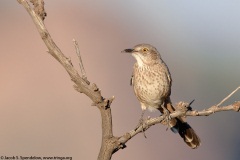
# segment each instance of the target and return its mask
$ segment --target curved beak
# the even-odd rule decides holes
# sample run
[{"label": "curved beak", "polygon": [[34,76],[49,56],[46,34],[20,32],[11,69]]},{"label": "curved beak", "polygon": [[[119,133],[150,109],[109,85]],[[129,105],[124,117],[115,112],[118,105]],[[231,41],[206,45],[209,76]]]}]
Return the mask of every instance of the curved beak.
[{"label": "curved beak", "polygon": [[134,52],[134,49],[124,49],[124,50],[120,52],[124,53],[130,53]]}]

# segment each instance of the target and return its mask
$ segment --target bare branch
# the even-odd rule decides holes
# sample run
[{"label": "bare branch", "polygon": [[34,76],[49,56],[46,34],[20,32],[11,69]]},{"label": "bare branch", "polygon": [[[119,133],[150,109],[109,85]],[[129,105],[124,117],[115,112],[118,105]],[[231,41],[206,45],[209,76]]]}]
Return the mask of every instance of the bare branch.
[{"label": "bare branch", "polygon": [[221,105],[235,93],[240,89],[240,86],[238,87],[231,93],[218,104],[217,106],[220,106]]},{"label": "bare branch", "polygon": [[[170,114],[170,117],[173,118],[180,117],[185,116],[183,117],[190,116],[208,116],[214,113],[224,111],[234,111],[239,112],[240,110],[240,101],[239,101],[227,106],[217,107],[219,106],[212,106],[207,109],[201,110],[203,111],[191,110],[187,110],[192,107],[188,106],[192,103],[180,102],[176,105],[176,111]],[[165,115],[162,115],[162,116],[151,118],[146,119],[143,123],[143,125],[139,125],[138,128],[136,128],[130,131],[125,133],[125,134],[118,138],[118,146],[116,146],[115,151],[116,153],[119,149],[123,149],[126,147],[126,143],[131,139],[138,134],[147,130],[152,126],[159,123],[166,125],[169,125],[165,122],[166,118]]]},{"label": "bare branch", "polygon": [[96,84],[93,83],[91,84],[80,76],[77,71],[73,66],[71,60],[64,55],[52,39],[43,22],[43,18],[41,18],[29,4],[26,0],[17,0],[20,4],[24,6],[24,7],[32,18],[33,22],[34,22],[41,37],[47,47],[49,51],[47,52],[49,53],[61,64],[68,73],[74,83],[74,88],[81,93],[83,93],[89,97],[93,102],[93,105],[97,106],[99,109],[101,113],[102,123],[102,143],[98,158],[100,160],[110,160],[114,151],[115,147],[115,146],[119,146],[115,143],[118,142],[116,137],[113,136],[112,125],[112,118],[110,106],[114,98],[106,99],[102,97],[101,93]]},{"label": "bare branch", "polygon": [[51,37],[44,24],[42,20],[35,12],[30,6],[26,0],[18,0],[19,3],[23,5],[32,18],[40,34],[40,35],[48,49],[50,54],[63,66],[70,76],[72,81],[75,83],[74,88],[78,91],[87,95],[95,104],[99,103],[103,101],[103,97],[101,95],[100,91],[95,84],[89,85],[89,84],[85,82],[85,80],[81,78],[77,71],[73,66],[70,59],[65,56],[55,43]]},{"label": "bare branch", "polygon": [[[152,126],[159,123],[166,125],[165,120],[166,119],[164,115],[159,117],[146,119],[143,124],[139,126],[135,129],[125,133],[123,136],[117,138],[113,135],[111,107],[110,106],[114,99],[114,97],[107,99],[102,97],[101,93],[99,89],[96,84],[90,83],[87,79],[86,73],[84,69],[82,61],[78,44],[74,39],[74,43],[78,57],[80,62],[80,66],[82,77],[78,74],[77,70],[73,66],[71,60],[65,56],[52,39],[43,22],[44,18],[46,17],[46,13],[44,9],[44,4],[43,0],[30,0],[34,7],[32,8],[26,0],[17,0],[27,11],[31,17],[36,26],[41,37],[48,49],[50,54],[62,65],[69,75],[74,83],[74,88],[81,93],[83,93],[89,97],[93,101],[93,105],[98,107],[100,111],[102,120],[102,142],[100,151],[98,156],[98,160],[111,160],[112,154],[125,147],[125,143],[138,134],[148,129]],[[171,118],[186,116],[207,116],[217,112],[224,111],[234,111],[239,112],[240,108],[240,101],[238,101],[233,104],[227,106],[219,107],[219,106],[235,93],[240,87],[240,86],[225,98],[217,105],[201,111],[191,110],[190,103],[179,102],[176,106],[176,111],[170,114]]]},{"label": "bare branch", "polygon": [[74,38],[73,41],[76,51],[76,53],[79,59],[79,64],[82,75],[82,77],[86,82],[87,83],[89,84],[90,83],[87,79],[86,73],[83,65],[82,59],[80,53],[80,51],[78,43]]},{"label": "bare branch", "polygon": [[33,4],[35,13],[43,20],[44,20],[47,15],[44,8],[44,1],[42,0],[31,0],[29,1]]},{"label": "bare branch", "polygon": [[[214,113],[224,111],[234,111],[239,112],[240,110],[240,101],[238,101],[233,104],[226,106],[221,107],[213,106],[205,110],[205,109],[201,111],[194,110],[192,111],[187,110],[185,111],[181,109],[182,110],[177,110],[169,115],[172,118],[186,116],[208,116]],[[157,117],[148,119],[143,122],[143,125],[137,126],[139,127],[135,129],[125,133],[124,135],[119,138],[119,145],[118,149],[122,148],[129,140],[138,134],[148,129],[152,126],[159,123],[165,124],[163,122],[165,119],[164,115]],[[180,108],[187,107],[189,106],[188,104],[190,103],[179,102],[176,108]]]}]

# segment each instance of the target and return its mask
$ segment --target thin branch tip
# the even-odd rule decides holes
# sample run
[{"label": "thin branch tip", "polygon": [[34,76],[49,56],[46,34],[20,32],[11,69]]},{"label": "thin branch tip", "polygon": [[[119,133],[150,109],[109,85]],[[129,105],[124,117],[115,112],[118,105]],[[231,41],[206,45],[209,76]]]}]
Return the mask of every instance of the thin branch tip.
[{"label": "thin branch tip", "polygon": [[73,41],[76,51],[76,53],[79,59],[79,65],[82,76],[82,78],[89,86],[90,83],[87,78],[85,69],[84,68],[83,62],[80,54],[80,51],[78,43],[74,38]]},{"label": "thin branch tip", "polygon": [[221,105],[234,94],[240,89],[240,86],[239,86],[226,97],[218,104],[216,105],[219,106]]},{"label": "thin branch tip", "polygon": [[[111,104],[115,98],[115,96],[106,99],[101,95],[101,91],[95,83],[91,83],[87,80],[87,76],[84,67],[82,59],[80,53],[80,48],[78,42],[74,39],[72,40],[75,47],[76,53],[79,59],[79,63],[81,74],[74,68],[72,64],[71,59],[66,57],[58,47],[51,37],[44,24],[43,21],[47,14],[44,9],[44,0],[17,0],[27,11],[30,15],[36,26],[42,39],[48,48],[47,52],[51,54],[65,69],[74,83],[73,88],[81,93],[83,93],[87,96],[92,100],[92,106],[97,106],[101,110],[102,126],[102,142],[101,149],[99,155],[98,160],[110,160],[113,153],[117,152],[118,150],[126,147],[126,143],[135,136],[139,133],[144,132],[152,126],[156,124],[160,123],[164,125],[169,125],[166,122],[165,115],[160,115],[162,116],[152,118],[148,118],[144,120],[143,125],[139,126],[136,130],[134,129],[127,132],[122,136],[117,138],[113,134],[112,117],[111,108]],[[224,111],[233,111],[240,112],[240,100],[234,103],[227,106],[223,106],[219,107],[221,105],[235,93],[240,89],[240,86],[225,98],[217,105],[199,111],[190,109],[192,104],[194,100],[189,103],[185,102],[179,102],[176,106],[176,110],[170,114],[170,117],[173,118],[185,116],[208,116],[214,113]],[[31,5],[31,3],[35,3],[35,5]]]}]

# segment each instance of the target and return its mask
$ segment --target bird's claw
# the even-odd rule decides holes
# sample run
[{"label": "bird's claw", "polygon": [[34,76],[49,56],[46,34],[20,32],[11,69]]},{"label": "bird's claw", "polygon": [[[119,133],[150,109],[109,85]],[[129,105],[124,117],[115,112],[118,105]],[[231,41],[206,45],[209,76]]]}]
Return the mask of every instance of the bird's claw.
[{"label": "bird's claw", "polygon": [[137,126],[135,127],[135,131],[139,129],[141,126],[141,131],[143,134],[146,139],[147,137],[145,133],[144,126],[145,126],[148,124],[144,122],[146,121],[142,118],[144,117],[141,117]]},{"label": "bird's claw", "polygon": [[166,130],[168,130],[169,127],[170,129],[170,122],[171,118],[170,113],[166,108],[162,108],[164,109],[164,120],[166,120],[166,124],[167,126]]}]

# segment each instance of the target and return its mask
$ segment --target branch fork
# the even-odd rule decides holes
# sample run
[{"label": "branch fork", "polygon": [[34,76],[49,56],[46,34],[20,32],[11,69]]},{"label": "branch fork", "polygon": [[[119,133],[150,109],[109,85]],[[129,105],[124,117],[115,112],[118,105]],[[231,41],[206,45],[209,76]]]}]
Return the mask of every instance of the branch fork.
[{"label": "branch fork", "polygon": [[[26,10],[32,18],[33,22],[34,22],[43,41],[47,47],[49,51],[48,52],[62,65],[69,75],[71,79],[74,83],[74,87],[78,92],[83,93],[89,97],[92,101],[94,106],[98,107],[100,111],[102,120],[102,142],[100,151],[98,156],[98,160],[110,160],[113,154],[119,150],[125,148],[128,141],[139,133],[148,129],[153,125],[163,122],[165,116],[161,116],[144,120],[144,123],[137,128],[132,130],[125,133],[119,137],[115,137],[113,134],[112,122],[111,105],[115,97],[107,98],[102,97],[101,92],[97,85],[88,81],[86,74],[80,54],[80,50],[77,41],[73,40],[77,54],[79,59],[79,64],[81,73],[81,77],[77,71],[72,64],[71,59],[66,57],[61,51],[52,39],[43,22],[47,14],[44,9],[44,0],[29,0],[33,5],[33,7],[30,6],[27,0],[17,0]],[[184,117],[191,116],[207,116],[217,112],[226,111],[230,111],[232,110],[238,112],[240,111],[240,100],[234,103],[227,106],[220,107],[224,102],[236,92],[240,89],[240,86],[236,89],[219,103],[219,104],[202,111],[192,110],[190,106],[193,103],[179,102],[176,106],[176,111],[170,114],[171,119],[172,118],[184,116]]]}]

